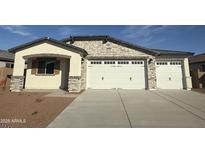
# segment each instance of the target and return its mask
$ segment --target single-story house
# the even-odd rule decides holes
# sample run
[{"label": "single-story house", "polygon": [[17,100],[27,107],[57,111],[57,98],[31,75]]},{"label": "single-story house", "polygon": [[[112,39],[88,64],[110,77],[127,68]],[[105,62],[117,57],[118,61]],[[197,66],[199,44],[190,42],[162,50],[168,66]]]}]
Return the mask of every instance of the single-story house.
[{"label": "single-story house", "polygon": [[193,88],[205,88],[205,53],[201,54],[200,54],[189,58],[190,70],[191,75],[192,79]]},{"label": "single-story house", "polygon": [[9,52],[4,50],[0,50],[0,90],[1,88],[6,89],[4,88],[9,87],[10,83],[10,76],[11,76],[14,64],[14,54],[10,53]]},{"label": "single-story house", "polygon": [[[85,89],[110,89],[114,88],[131,89],[191,89],[192,85],[190,76],[188,58],[194,54],[190,52],[171,51],[167,50],[151,49],[147,48],[108,36],[71,36],[62,40],[57,40],[47,37],[35,40],[10,49],[8,51],[15,54],[15,59],[14,68],[11,86],[11,91],[20,91],[23,89],[64,89],[70,91],[74,91],[78,92]],[[25,64],[27,64],[27,67],[25,71]]]},{"label": "single-story house", "polygon": [[14,58],[14,54],[8,52],[4,50],[0,50],[0,68],[5,67],[9,68],[13,68]]}]

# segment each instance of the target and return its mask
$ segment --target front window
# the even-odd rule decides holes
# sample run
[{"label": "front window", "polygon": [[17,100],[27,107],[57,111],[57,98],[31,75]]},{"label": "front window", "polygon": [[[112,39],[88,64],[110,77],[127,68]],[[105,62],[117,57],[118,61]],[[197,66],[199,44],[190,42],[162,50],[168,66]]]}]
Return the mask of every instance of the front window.
[{"label": "front window", "polygon": [[38,74],[54,74],[54,69],[56,60],[53,58],[39,58],[38,61]]},{"label": "front window", "polygon": [[11,63],[6,63],[6,67],[9,68],[13,68],[14,65]]}]

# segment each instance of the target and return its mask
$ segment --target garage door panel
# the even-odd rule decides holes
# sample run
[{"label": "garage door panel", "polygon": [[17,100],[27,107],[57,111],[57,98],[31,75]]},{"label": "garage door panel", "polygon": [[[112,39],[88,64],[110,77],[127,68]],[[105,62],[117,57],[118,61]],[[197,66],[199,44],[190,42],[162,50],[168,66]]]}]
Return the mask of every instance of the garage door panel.
[{"label": "garage door panel", "polygon": [[[101,89],[110,89],[114,88],[131,89],[144,89],[145,87],[145,80],[144,63],[139,66],[137,65],[132,65],[131,61],[130,60],[129,64],[119,64],[118,61],[115,61],[115,64],[106,64],[102,63],[101,66],[97,65],[95,65],[92,67],[88,67],[88,88]],[[127,61],[124,62],[127,63]],[[99,79],[94,79],[97,78]]]},{"label": "garage door panel", "polygon": [[157,62],[156,63],[156,70],[157,84],[157,88],[164,89],[182,89],[183,87],[182,69],[181,62],[177,61],[175,62],[163,61],[159,61]]}]

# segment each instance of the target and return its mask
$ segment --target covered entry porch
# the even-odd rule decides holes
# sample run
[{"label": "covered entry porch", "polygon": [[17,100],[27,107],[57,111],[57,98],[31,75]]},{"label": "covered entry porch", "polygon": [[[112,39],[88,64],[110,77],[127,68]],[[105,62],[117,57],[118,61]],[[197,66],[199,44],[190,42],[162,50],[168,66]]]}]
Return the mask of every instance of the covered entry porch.
[{"label": "covered entry porch", "polygon": [[57,89],[68,90],[68,81],[70,69],[70,56],[57,55],[53,54],[43,54],[39,55],[34,55],[26,57],[25,58],[26,64],[27,62],[27,67],[24,74],[25,79],[24,88],[27,89]]},{"label": "covered entry porch", "polygon": [[61,89],[71,91],[75,91],[77,92],[81,90],[81,65],[83,57],[86,55],[86,51],[80,48],[60,42],[56,40],[48,38],[43,38],[17,47],[11,50],[15,53],[15,58],[14,69],[11,84],[10,90],[18,92],[24,89]]}]

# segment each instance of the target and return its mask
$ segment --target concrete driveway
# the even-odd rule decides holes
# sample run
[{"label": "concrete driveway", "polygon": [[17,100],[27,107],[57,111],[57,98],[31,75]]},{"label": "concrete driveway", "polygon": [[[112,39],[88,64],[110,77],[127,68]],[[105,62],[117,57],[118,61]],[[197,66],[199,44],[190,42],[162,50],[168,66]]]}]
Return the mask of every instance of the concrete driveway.
[{"label": "concrete driveway", "polygon": [[203,94],[191,91],[179,90],[158,90],[154,91],[138,90],[87,90],[74,100],[74,102],[63,111],[48,127],[68,127],[77,128],[81,127],[86,128],[128,128],[132,127],[155,128],[163,127],[165,128],[174,127],[178,128],[189,127],[205,127],[205,94]]}]

